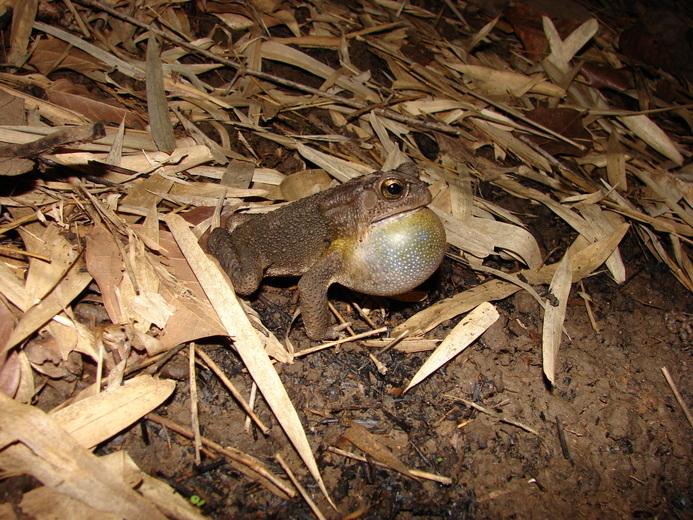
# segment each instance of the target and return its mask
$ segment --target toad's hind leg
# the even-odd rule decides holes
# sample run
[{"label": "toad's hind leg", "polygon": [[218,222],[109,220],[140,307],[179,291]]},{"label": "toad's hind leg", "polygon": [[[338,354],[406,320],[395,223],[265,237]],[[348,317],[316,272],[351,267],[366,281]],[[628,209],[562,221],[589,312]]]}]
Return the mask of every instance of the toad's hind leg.
[{"label": "toad's hind leg", "polygon": [[262,279],[263,273],[263,268],[261,262],[256,258],[249,258],[247,254],[239,254],[232,236],[228,231],[222,228],[215,228],[211,233],[208,239],[208,250],[218,261],[231,280],[235,291],[240,294],[244,295],[248,295],[254,292],[258,287]]},{"label": "toad's hind leg", "polygon": [[342,255],[336,251],[332,251],[319,259],[302,277],[298,284],[300,299],[300,306],[307,335],[312,339],[316,340],[337,338],[337,334],[330,325],[330,315],[328,303],[328,289],[334,280],[342,265]]}]

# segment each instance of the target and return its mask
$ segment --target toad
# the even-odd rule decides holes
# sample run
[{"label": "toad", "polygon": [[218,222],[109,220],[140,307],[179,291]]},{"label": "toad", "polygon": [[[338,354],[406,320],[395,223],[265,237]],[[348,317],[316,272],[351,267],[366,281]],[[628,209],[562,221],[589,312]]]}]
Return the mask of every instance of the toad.
[{"label": "toad", "polygon": [[350,289],[370,295],[391,296],[409,291],[427,279],[441,263],[446,245],[445,231],[439,218],[425,206],[433,200],[429,188],[418,177],[418,168],[409,162],[394,170],[371,173],[286,205],[269,213],[250,216],[231,231],[220,227],[213,230],[208,239],[208,251],[215,256],[229,276],[236,291],[244,296],[254,293],[264,276],[301,276],[298,285],[301,311],[308,336],[316,340],[336,337],[336,331],[330,324],[327,293],[330,285],[336,282]]}]

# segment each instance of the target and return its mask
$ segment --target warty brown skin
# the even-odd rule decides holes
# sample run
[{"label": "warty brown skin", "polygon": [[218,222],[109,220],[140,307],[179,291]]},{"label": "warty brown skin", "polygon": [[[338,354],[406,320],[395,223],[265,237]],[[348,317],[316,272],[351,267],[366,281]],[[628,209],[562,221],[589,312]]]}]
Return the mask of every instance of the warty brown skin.
[{"label": "warty brown skin", "polygon": [[400,294],[414,288],[428,278],[441,262],[445,247],[445,234],[439,219],[425,206],[431,202],[431,195],[426,185],[418,179],[418,171],[413,164],[404,164],[397,170],[369,174],[284,206],[272,212],[250,217],[230,232],[222,228],[213,229],[208,241],[208,251],[216,257],[229,276],[237,293],[247,295],[255,292],[264,276],[301,276],[299,283],[300,303],[307,334],[314,339],[330,338],[336,336],[330,325],[327,294],[329,286],[335,282],[367,294],[380,295]]}]

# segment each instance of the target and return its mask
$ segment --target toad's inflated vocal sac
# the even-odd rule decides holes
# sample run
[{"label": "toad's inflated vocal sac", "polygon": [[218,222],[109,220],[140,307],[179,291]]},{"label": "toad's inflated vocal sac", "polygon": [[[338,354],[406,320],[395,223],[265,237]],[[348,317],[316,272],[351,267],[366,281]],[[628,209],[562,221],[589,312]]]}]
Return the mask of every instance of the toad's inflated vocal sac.
[{"label": "toad's inflated vocal sac", "polygon": [[228,274],[237,292],[246,295],[255,292],[264,276],[301,276],[299,283],[300,303],[307,334],[314,339],[333,338],[337,334],[330,326],[327,292],[330,285],[335,282],[365,294],[384,296],[401,294],[412,289],[427,279],[441,263],[446,245],[445,231],[439,218],[425,206],[433,200],[429,189],[418,177],[418,170],[414,164],[407,163],[392,171],[376,172],[353,179],[341,185],[291,203],[275,211],[250,217],[230,232],[223,228],[213,229],[208,241],[208,249]]}]

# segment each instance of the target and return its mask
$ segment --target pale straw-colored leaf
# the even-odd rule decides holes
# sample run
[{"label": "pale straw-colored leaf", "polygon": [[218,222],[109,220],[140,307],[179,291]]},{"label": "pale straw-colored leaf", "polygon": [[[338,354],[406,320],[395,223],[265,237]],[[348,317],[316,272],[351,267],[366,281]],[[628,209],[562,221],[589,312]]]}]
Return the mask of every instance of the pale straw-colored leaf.
[{"label": "pale straw-colored leaf", "polygon": [[472,53],[472,51],[493,29],[496,25],[500,17],[500,15],[486,24],[476,33],[470,42],[468,52]]},{"label": "pale straw-colored leaf", "polygon": [[607,178],[610,185],[614,187],[623,193],[627,193],[628,187],[626,172],[626,155],[624,149],[620,143],[618,135],[615,131],[612,131],[607,142],[606,157]]},{"label": "pale straw-colored leaf", "polygon": [[237,351],[279,422],[327,499],[332,503],[318,468],[299,417],[255,330],[240,306],[232,289],[220,270],[201,249],[196,238],[189,229],[187,223],[178,215],[168,214],[165,220],[175,239],[228,333],[233,338]]},{"label": "pale straw-colored leaf", "polygon": [[[411,317],[393,329],[392,336],[397,337],[407,331],[412,336],[424,334],[444,322],[470,310],[484,302],[501,300],[510,296],[521,289],[521,285],[512,283],[508,281],[494,279],[462,292],[434,304]],[[572,260],[573,280],[576,282],[593,273],[611,255],[625,235],[629,228],[629,224],[622,224],[613,233],[575,253]],[[545,265],[540,269],[526,269],[514,274],[525,279],[527,283],[534,285],[550,283],[558,264]]]},{"label": "pale straw-colored leaf", "polygon": [[511,252],[520,259],[529,267],[537,267],[542,263],[541,252],[535,238],[527,230],[518,226],[489,219],[472,217],[463,220],[452,217],[450,214],[431,207],[443,221],[446,230],[447,242],[479,258],[484,258],[493,254],[500,250]]},{"label": "pale straw-colored leaf", "polygon": [[559,34],[550,18],[543,16],[542,18],[544,30],[551,49],[551,53],[547,59],[560,69],[564,73],[568,71],[569,63],[585,44],[597,33],[598,27],[598,23],[596,19],[590,19],[583,23],[564,40],[561,39]]},{"label": "pale straw-colored leaf", "polygon": [[153,410],[167,399],[175,390],[175,382],[171,380],[157,379],[143,375],[130,380],[121,385],[76,402],[50,414],[83,448],[92,449],[100,443],[114,436]]},{"label": "pale straw-colored leaf", "polygon": [[26,339],[57,314],[70,305],[73,300],[85,289],[92,279],[90,275],[83,270],[85,264],[79,259],[73,263],[65,276],[41,302],[28,309],[19,321],[6,343],[0,351],[0,356],[18,344]]},{"label": "pale straw-colored leaf", "polygon": [[336,85],[355,94],[358,98],[373,102],[379,101],[379,96],[373,91],[367,87],[362,83],[357,81],[350,77],[335,70],[312,57],[296,49],[273,41],[266,41],[262,43],[261,49],[263,59],[267,59],[284,63],[297,67],[326,80],[330,80]]},{"label": "pale straw-colored leaf", "polygon": [[36,407],[21,404],[0,393],[0,416],[13,417],[11,421],[0,421],[0,446],[5,447],[0,454],[0,467],[9,472],[27,473],[54,490],[81,501],[98,510],[113,513],[132,520],[164,520],[165,516],[110,471],[104,462],[84,448],[52,418]]},{"label": "pale straw-colored leaf", "polygon": [[653,121],[646,114],[640,114],[631,116],[622,116],[618,118],[627,128],[651,147],[666,157],[670,159],[679,165],[683,165],[683,157],[667,134]]},{"label": "pale straw-colored leaf", "polygon": [[297,140],[296,145],[297,151],[307,160],[318,166],[326,171],[341,182],[346,182],[351,179],[372,172],[374,168],[357,163],[338,158],[324,153],[307,146]]},{"label": "pale straw-colored leaf", "polygon": [[489,67],[478,65],[465,64],[461,62],[446,62],[445,65],[483,83],[485,93],[492,95],[506,94],[521,95],[527,91],[558,98],[563,98],[566,94],[564,89],[547,81],[541,76],[535,77],[508,70],[500,70]]},{"label": "pale straw-colored leaf", "polygon": [[405,392],[421,382],[460,353],[489,328],[499,317],[498,311],[491,303],[483,302],[458,323],[439,346],[432,353],[413,377],[407,386]]},{"label": "pale straw-colored leaf", "polygon": [[[545,314],[543,323],[542,346],[543,369],[545,375],[552,385],[555,383],[555,370],[558,352],[563,332],[563,326],[572,280],[571,252],[569,248],[560,262],[551,282],[549,290],[552,296],[545,308]],[[553,299],[556,304],[551,304]]]},{"label": "pale straw-colored leaf", "polygon": [[[619,215],[612,212],[604,212],[598,204],[580,204],[579,209],[581,214],[594,230],[594,237],[600,239],[607,236],[611,233],[620,225],[624,223],[624,219]],[[612,275],[615,281],[620,284],[626,282],[626,269],[619,251],[618,247],[609,257],[605,263]]]},{"label": "pale straw-colored leaf", "polygon": [[471,117],[466,120],[471,122],[494,141],[499,144],[502,148],[506,149],[528,164],[545,171],[550,171],[551,167],[548,160],[525,143],[518,139],[509,131],[500,129],[493,124],[485,120],[475,117]]}]

